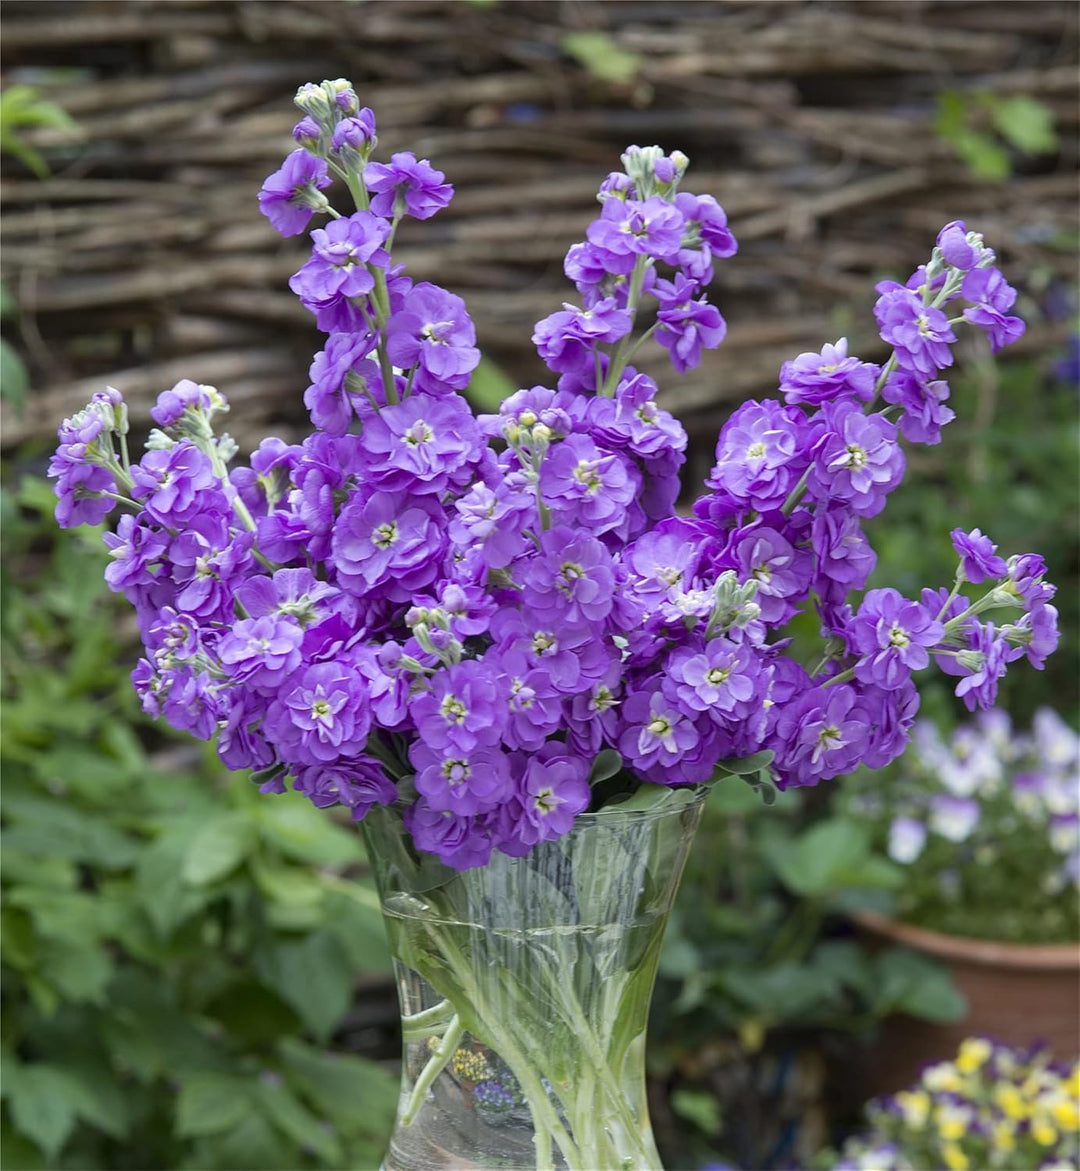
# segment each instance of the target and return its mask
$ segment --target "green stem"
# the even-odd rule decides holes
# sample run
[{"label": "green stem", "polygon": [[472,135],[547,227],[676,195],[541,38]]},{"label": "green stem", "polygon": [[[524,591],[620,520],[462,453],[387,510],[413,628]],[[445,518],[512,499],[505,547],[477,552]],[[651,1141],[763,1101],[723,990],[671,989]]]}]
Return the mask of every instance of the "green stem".
[{"label": "green stem", "polygon": [[411,1125],[424,1101],[431,1086],[437,1076],[443,1070],[455,1051],[465,1031],[459,1017],[455,1015],[451,1020],[441,1042],[435,1049],[431,1058],[415,1082],[411,1096],[401,1119],[403,1126]]},{"label": "green stem", "polygon": [[[631,335],[627,334],[619,343],[612,358],[607,378],[600,392],[604,397],[613,397],[620,378],[628,362],[631,350]],[[631,276],[626,309],[636,318],[637,306],[640,298],[646,272],[653,262],[649,257],[642,254],[637,257]]]},{"label": "green stem", "polygon": [[849,668],[826,680],[821,685],[823,689],[840,683],[846,682],[854,678],[855,673],[854,668]]}]

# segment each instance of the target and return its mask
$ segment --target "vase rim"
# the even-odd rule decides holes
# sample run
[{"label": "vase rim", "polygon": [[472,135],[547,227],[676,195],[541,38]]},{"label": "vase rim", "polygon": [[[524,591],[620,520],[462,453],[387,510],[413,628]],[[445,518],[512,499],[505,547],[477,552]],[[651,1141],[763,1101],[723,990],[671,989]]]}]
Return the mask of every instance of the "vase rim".
[{"label": "vase rim", "polygon": [[600,824],[606,824],[616,821],[634,821],[657,820],[698,808],[702,805],[709,792],[709,787],[701,785],[669,786],[674,792],[690,792],[691,796],[676,803],[663,803],[651,808],[637,808],[623,809],[620,803],[604,806],[597,810],[577,814],[570,832]]}]

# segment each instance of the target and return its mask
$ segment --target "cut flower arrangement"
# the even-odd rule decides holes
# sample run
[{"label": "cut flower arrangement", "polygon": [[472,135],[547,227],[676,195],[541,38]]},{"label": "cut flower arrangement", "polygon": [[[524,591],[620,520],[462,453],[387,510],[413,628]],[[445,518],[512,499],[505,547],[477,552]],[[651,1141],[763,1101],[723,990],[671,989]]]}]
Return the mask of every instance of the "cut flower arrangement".
[{"label": "cut flower arrangement", "polygon": [[[537,324],[533,339],[555,383],[517,391],[492,415],[475,416],[463,395],[481,355],[462,299],[428,282],[413,283],[392,254],[399,221],[433,217],[453,196],[443,174],[407,152],[376,162],[375,118],[341,80],[301,88],[295,149],[261,190],[260,208],[282,235],[299,235],[318,214],[310,258],[289,282],[328,339],[314,360],[305,399],[315,431],[297,447],[267,438],[243,467],[214,423],[227,404],[217,389],[184,380],[159,398],[146,454],[131,461],[123,399],[109,388],[63,425],[53,465],[61,526],[98,522],[120,507],[106,579],[133,603],[147,651],[132,675],[145,709],[216,745],[228,767],[249,769],[267,793],[291,785],[320,806],[344,805],[363,823],[398,964],[406,1043],[402,1102],[386,1168],[456,1166],[479,1151],[502,1166],[658,1167],[643,1099],[643,1031],[664,923],[707,784],[738,774],[760,787],[802,785],[890,762],[902,752],[919,705],[911,674],[935,661],[971,708],[991,705],[1007,664],[1025,657],[1037,668],[1056,643],[1056,611],[1036,553],[1003,558],[979,530],[951,534],[960,561],[954,583],[908,599],[885,587],[856,600],[876,562],[862,529],[904,477],[901,441],[935,444],[952,416],[945,380],[958,327],[984,331],[995,352],[1024,332],[993,252],[960,221],[945,225],[929,260],[904,283],[881,282],[873,312],[892,353],[880,367],[850,354],[844,339],[783,364],[779,400],[743,403],[720,430],[715,468],[688,517],[674,513],[687,436],[633,362],[643,345],[660,344],[681,373],[724,339],[725,321],[705,295],[716,263],[736,254],[736,242],[715,199],[681,190],[687,157],[633,146],[599,188],[600,213],[565,259],[579,298]],[[818,662],[796,662],[783,627],[810,604],[820,614],[823,642]],[[341,213],[324,194],[338,178],[357,208]]]},{"label": "cut flower arrangement", "polygon": [[935,724],[919,720],[913,729],[911,749],[883,776],[861,775],[844,786],[840,803],[851,815],[872,826],[882,849],[907,870],[907,879],[897,895],[896,915],[906,922],[955,935],[1022,944],[1075,943],[1080,932],[1080,821],[1078,806],[1080,739],[1050,708],[1037,711],[1029,734],[1016,732],[1006,712],[992,708],[943,739]]}]

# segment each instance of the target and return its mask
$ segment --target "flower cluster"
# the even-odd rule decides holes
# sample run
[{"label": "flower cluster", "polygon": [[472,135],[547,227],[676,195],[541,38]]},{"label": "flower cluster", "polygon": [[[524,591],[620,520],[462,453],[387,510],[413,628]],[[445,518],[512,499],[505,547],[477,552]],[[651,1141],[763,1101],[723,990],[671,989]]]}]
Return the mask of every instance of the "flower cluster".
[{"label": "flower cluster", "polygon": [[1030,734],[1017,734],[1006,712],[992,708],[958,729],[946,741],[931,722],[919,721],[913,729],[913,745],[889,778],[860,776],[845,784],[841,800],[856,817],[874,827],[880,847],[907,870],[897,909],[903,919],[957,934],[1035,944],[1076,940],[1080,926],[1080,738],[1050,708],[1037,711]]},{"label": "flower cluster", "polygon": [[1080,1119],[1080,1063],[1070,1069],[1053,1063],[1045,1050],[1020,1052],[978,1037],[964,1040],[955,1059],[925,1068],[918,1085],[867,1105],[869,1132],[845,1143],[838,1160],[827,1164],[835,1171],[989,1171],[996,1168],[1037,1171],[1066,1171],[1077,1166]]},{"label": "flower cluster", "polygon": [[[474,327],[460,297],[428,282],[414,283],[392,256],[399,221],[433,217],[453,196],[443,174],[405,151],[378,162],[375,119],[345,80],[302,87],[296,149],[264,186],[259,205],[277,231],[294,236],[325,215],[291,287],[327,336],[304,397],[315,430],[298,446],[267,438],[244,466],[230,466],[236,448],[212,426],[225,401],[217,391],[186,381],[161,396],[147,454],[129,462],[122,404],[112,391],[62,427],[55,464],[60,524],[97,523],[118,504],[128,510],[110,536],[109,584],[134,604],[147,652],[132,676],[145,710],[216,744],[227,766],[252,769],[264,790],[281,791],[287,781],[318,805],[344,804],[359,819],[376,803],[399,809],[417,847],[460,869],[484,864],[494,848],[515,856],[568,831],[577,815],[639,787],[704,784],[732,757],[772,766],[779,785],[805,785],[900,754],[919,703],[911,675],[936,660],[969,703],[987,705],[1008,662],[1025,656],[1037,667],[1056,639],[1052,589],[1035,554],[1002,561],[979,532],[955,537],[961,562],[952,591],[927,588],[918,599],[880,588],[853,605],[876,561],[862,523],[879,512],[905,470],[899,438],[934,443],[951,415],[941,371],[952,362],[953,325],[969,324],[1003,345],[1022,330],[991,252],[959,223],[944,228],[931,258],[905,285],[879,285],[878,320],[893,353],[881,367],[850,354],[844,339],[783,366],[780,401],[747,402],[722,429],[708,488],[689,517],[675,514],[687,434],[657,402],[657,384],[631,363],[651,338],[683,372],[724,339],[725,322],[706,294],[716,263],[734,255],[737,244],[715,199],[681,190],[687,158],[632,146],[599,188],[600,213],[565,259],[579,299],[538,323],[533,338],[553,383],[517,390],[494,415],[474,416],[463,394],[480,359]],[[827,640],[824,658],[809,670],[789,656],[784,624],[816,604]],[[356,211],[339,213],[325,194],[334,178],[349,188]],[[1020,614],[1000,627],[982,616],[1000,607]]]}]

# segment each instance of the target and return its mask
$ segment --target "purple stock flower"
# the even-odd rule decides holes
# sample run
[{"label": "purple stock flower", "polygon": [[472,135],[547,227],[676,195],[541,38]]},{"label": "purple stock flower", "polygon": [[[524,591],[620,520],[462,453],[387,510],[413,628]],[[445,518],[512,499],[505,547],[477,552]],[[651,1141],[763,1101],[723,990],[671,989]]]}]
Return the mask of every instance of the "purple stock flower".
[{"label": "purple stock flower", "polygon": [[343,118],[335,127],[332,134],[331,145],[333,151],[340,152],[346,147],[351,147],[358,151],[373,148],[377,142],[375,117],[371,109],[363,106],[354,115]]},{"label": "purple stock flower", "polygon": [[820,418],[824,429],[814,449],[815,460],[810,480],[810,491],[818,498],[844,500],[858,515],[870,517],[877,514],[884,507],[886,495],[902,480],[905,466],[903,451],[896,441],[896,428],[881,413],[866,415],[858,405],[850,402],[825,403]]},{"label": "purple stock flower", "polygon": [[330,764],[300,765],[294,768],[294,789],[306,795],[318,808],[339,804],[350,809],[352,820],[361,821],[373,806],[390,804],[398,797],[396,786],[385,774],[377,760],[359,754],[352,759],[336,761]]},{"label": "purple stock flower", "polygon": [[708,712],[716,721],[735,720],[748,716],[757,693],[764,690],[763,664],[760,654],[748,643],[724,637],[710,639],[701,649],[690,646],[676,649],[668,661],[663,690],[677,702],[694,711]]},{"label": "purple stock flower", "polygon": [[624,758],[639,770],[649,769],[652,765],[673,765],[683,755],[698,745],[700,736],[692,718],[666,696],[659,686],[629,694],[620,707],[619,716],[623,730],[619,738],[618,747]]},{"label": "purple stock flower", "polygon": [[378,216],[393,217],[403,211],[414,218],[423,220],[431,217],[448,205],[453,195],[453,187],[444,182],[445,174],[433,168],[427,160],[417,160],[412,152],[399,152],[392,155],[389,164],[369,162],[363,172],[363,181],[371,195],[371,210]]},{"label": "purple stock flower", "polygon": [[57,475],[54,491],[57,498],[55,514],[58,525],[62,528],[77,527],[86,524],[95,525],[101,523],[116,505],[116,501],[100,493],[116,493],[117,487],[113,474],[104,467],[81,463],[69,463],[58,473],[50,469],[50,475]]},{"label": "purple stock flower", "polygon": [[616,577],[611,556],[600,541],[584,532],[565,526],[557,526],[542,534],[540,552],[522,566],[518,575],[525,607],[539,620],[560,629],[590,628],[603,622],[613,608]]},{"label": "purple stock flower", "polygon": [[417,790],[432,809],[451,812],[460,816],[489,811],[500,804],[508,797],[512,787],[508,757],[497,747],[477,747],[467,752],[446,748],[437,752],[421,739],[410,745],[409,755],[416,772],[415,781]]},{"label": "purple stock flower", "polygon": [[604,298],[583,309],[564,303],[564,309],[537,322],[532,339],[540,356],[551,370],[559,372],[574,372],[593,369],[595,348],[598,343],[612,344],[626,336],[632,328],[632,315],[625,309],[618,306],[614,298]]},{"label": "purple stock flower", "polygon": [[989,578],[997,579],[1005,576],[1007,572],[1006,561],[996,554],[997,546],[977,528],[966,534],[959,528],[955,528],[950,534],[953,546],[960,559],[960,569],[965,580],[973,584],[978,584]]},{"label": "purple stock flower", "polygon": [[205,506],[204,494],[220,485],[209,457],[188,441],[182,441],[167,450],[153,450],[146,452],[141,461],[131,469],[133,483],[132,494],[135,499],[141,501],[146,512],[155,522],[166,527],[181,526]]},{"label": "purple stock flower", "polygon": [[796,408],[787,408],[771,399],[761,403],[750,399],[736,410],[721,429],[716,452],[717,462],[706,485],[728,495],[736,505],[763,511],[779,509],[807,465],[808,430],[804,413]]},{"label": "purple stock flower", "polygon": [[176,424],[190,407],[206,410],[212,406],[210,388],[196,383],[189,379],[182,379],[169,390],[164,391],[159,395],[155,407],[151,409],[150,416],[159,427],[165,428]]},{"label": "purple stock flower", "polygon": [[323,662],[305,667],[274,691],[277,697],[269,706],[265,721],[265,732],[285,760],[300,766],[332,763],[342,757],[353,757],[363,750],[371,723],[371,713],[362,678],[343,663]]},{"label": "purple stock flower", "polygon": [[390,317],[386,329],[387,351],[391,361],[403,370],[415,369],[415,389],[434,394],[464,388],[480,359],[480,352],[475,346],[475,329],[462,299],[433,284],[421,282],[406,294],[402,308]]},{"label": "purple stock flower", "polygon": [[577,814],[584,811],[589,804],[590,792],[587,781],[588,764],[579,757],[569,754],[564,745],[552,742],[544,745],[538,753],[517,760],[526,762],[517,783],[521,817],[515,829],[515,837],[527,847],[539,841],[552,840],[568,832]]},{"label": "purple stock flower", "polygon": [[677,272],[672,282],[657,279],[652,290],[660,304],[657,316],[656,342],[668,350],[673,367],[680,373],[699,366],[702,348],[713,349],[720,345],[726,335],[727,325],[718,310],[703,298],[694,298],[699,286]]},{"label": "purple stock flower", "polygon": [[882,391],[882,397],[888,402],[903,407],[899,425],[901,432],[910,442],[937,445],[941,439],[940,428],[955,419],[955,412],[944,404],[950,394],[948,383],[943,380],[926,381],[909,370],[896,370],[889,377]]},{"label": "purple stock flower", "polygon": [[457,815],[449,811],[434,810],[422,797],[405,811],[403,817],[405,826],[419,849],[437,855],[445,865],[458,870],[463,870],[486,865],[490,858],[492,847],[491,834],[483,820],[475,815]]},{"label": "purple stock flower", "polygon": [[963,311],[963,318],[983,329],[990,341],[992,351],[996,353],[1020,338],[1025,331],[1025,323],[1020,317],[1008,315],[1007,311],[1015,302],[1017,294],[996,268],[974,269],[965,276],[961,288],[962,295],[974,304]]},{"label": "purple stock flower", "polygon": [[[378,365],[367,357],[374,347],[374,338],[368,333],[332,333],[327,340],[326,347],[315,355],[309,371],[311,382],[304,395],[304,402],[310,414],[314,426],[334,436],[344,436],[356,415],[381,399],[383,391]],[[362,386],[372,398],[366,397]]]},{"label": "purple stock flower", "polygon": [[955,694],[962,699],[968,710],[972,712],[979,708],[985,710],[993,706],[997,697],[998,681],[1006,672],[1009,653],[1008,644],[995,628],[992,622],[980,624],[972,622],[973,629],[969,635],[969,650],[960,652],[955,661],[957,668],[964,676],[956,686]]},{"label": "purple stock flower", "polygon": [[813,572],[812,556],[809,551],[795,548],[782,533],[771,527],[749,526],[733,545],[732,554],[741,581],[755,581],[759,587],[753,599],[761,609],[761,620],[771,624],[781,623],[794,613],[796,604],[805,598],[809,590]]},{"label": "purple stock flower", "polygon": [[950,346],[957,340],[942,309],[929,307],[916,292],[893,281],[884,281],[875,286],[880,296],[874,307],[881,337],[895,348],[900,367],[912,371],[928,380],[934,378],[940,370],[950,366],[954,360]]},{"label": "purple stock flower", "polygon": [[300,666],[303,629],[295,617],[279,614],[239,620],[222,638],[217,647],[217,655],[235,680],[242,681],[251,688],[272,694],[283,685],[287,676]]},{"label": "purple stock flower", "polygon": [[523,528],[530,523],[535,523],[535,497],[522,485],[514,485],[505,480],[494,490],[483,483],[477,484],[454,505],[459,516],[450,521],[449,538],[460,547],[470,546],[478,549],[486,564],[492,568],[505,567],[523,551]]},{"label": "purple stock flower", "polygon": [[331,186],[326,161],[299,148],[287,156],[281,168],[266,179],[258,197],[261,210],[281,236],[295,236],[305,230],[318,200],[326,198],[317,195],[317,191]]},{"label": "purple stock flower", "polygon": [[418,694],[410,701],[409,709],[420,737],[431,749],[456,753],[468,753],[479,747],[492,747],[500,743],[508,716],[509,681],[503,676],[493,673],[485,660],[467,660],[434,672],[428,679],[429,689]]},{"label": "purple stock flower", "polygon": [[818,578],[815,584],[818,593],[824,597],[846,596],[849,590],[863,589],[876,564],[876,554],[863,533],[858,515],[841,505],[819,507],[814,514],[812,533],[812,546],[815,557],[815,568]]},{"label": "purple stock flower", "polygon": [[780,389],[789,405],[802,404],[815,405],[844,398],[871,402],[875,396],[875,385],[880,367],[847,355],[847,338],[840,338],[835,345],[826,344],[820,353],[804,352],[781,366]]},{"label": "purple stock flower", "polygon": [[964,271],[974,268],[982,258],[986,250],[970,241],[964,220],[950,221],[942,228],[937,237],[936,243],[947,263],[953,267]]},{"label": "purple stock flower", "polygon": [[928,648],[936,646],[944,636],[944,627],[923,605],[905,598],[892,588],[869,590],[860,606],[851,627],[851,638],[856,652],[862,656],[855,668],[856,678],[865,683],[871,683],[885,690],[894,690],[906,683],[912,671],[926,667],[929,662]]},{"label": "purple stock flower", "polygon": [[1027,613],[1020,617],[1015,625],[1004,627],[1003,632],[1011,648],[1005,657],[1009,663],[1025,656],[1031,666],[1038,670],[1043,670],[1046,657],[1057,648],[1060,638],[1057,621],[1058,613],[1056,607],[1040,602]]},{"label": "purple stock flower", "polygon": [[599,535],[622,526],[628,507],[640,492],[640,476],[635,467],[618,455],[603,451],[584,435],[572,435],[548,450],[541,469],[540,488],[545,504],[551,509],[556,523],[575,525]]},{"label": "purple stock flower", "polygon": [[609,273],[629,274],[633,269],[637,256],[642,255],[665,261],[674,261],[681,246],[686,221],[677,207],[657,196],[644,201],[611,197],[604,201],[601,217],[590,224],[586,233],[588,242],[603,253],[603,264]]},{"label": "purple stock flower", "polygon": [[773,742],[769,745],[776,753],[777,784],[781,787],[815,785],[822,779],[828,779],[852,770],[858,762],[870,729],[869,715],[859,706],[857,693],[851,685],[842,684],[832,687],[821,686],[807,688],[783,705],[777,718]]},{"label": "purple stock flower", "polygon": [[290,288],[306,306],[316,308],[341,298],[359,298],[367,295],[374,288],[374,279],[369,266],[384,268],[389,264],[389,255],[383,247],[389,235],[390,225],[386,220],[367,211],[358,211],[349,217],[336,219],[311,233],[313,245],[312,256],[289,281]]}]

